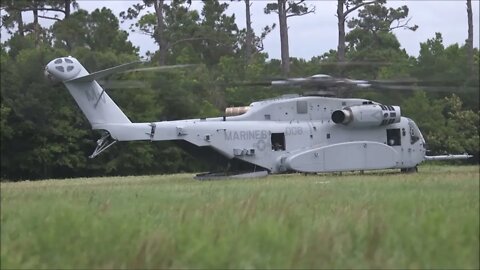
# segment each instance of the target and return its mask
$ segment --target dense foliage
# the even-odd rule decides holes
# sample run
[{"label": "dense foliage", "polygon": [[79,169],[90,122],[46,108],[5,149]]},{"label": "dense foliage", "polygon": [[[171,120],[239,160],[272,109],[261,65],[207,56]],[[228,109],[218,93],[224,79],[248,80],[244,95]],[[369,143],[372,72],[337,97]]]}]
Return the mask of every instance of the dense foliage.
[{"label": "dense foliage", "polygon": [[[107,7],[90,12],[80,9],[71,12],[70,7],[78,8],[76,1],[23,1],[1,2],[3,25],[11,34],[0,47],[1,117],[1,179],[30,179],[100,175],[129,175],[203,170],[207,167],[171,143],[134,142],[117,144],[95,159],[88,159],[99,135],[90,130],[88,123],[63,86],[46,81],[43,76],[43,66],[55,57],[73,55],[91,72],[139,59],[138,50],[128,39],[128,32],[120,29],[119,19],[132,21],[132,30],[151,35],[159,46],[158,50],[149,54],[152,64],[200,64],[190,69],[158,74],[140,73],[117,75],[116,79],[139,80],[148,83],[144,88],[132,90],[124,89],[111,90],[110,94],[132,121],[150,121],[219,116],[227,105],[246,105],[255,100],[276,96],[282,92],[250,87],[227,86],[233,82],[278,77],[281,73],[281,60],[271,59],[258,48],[245,59],[245,29],[239,29],[235,22],[235,16],[225,14],[228,2],[206,1],[200,11],[191,9],[188,1],[144,1],[124,12],[118,17]],[[350,32],[346,36],[346,61],[377,61],[391,64],[373,66],[359,65],[340,70],[334,65],[327,65],[337,60],[337,52],[332,50],[309,60],[290,58],[290,76],[306,76],[318,73],[341,74],[355,78],[384,79],[415,78],[423,80],[453,79],[462,83],[453,90],[476,81],[476,90],[460,94],[415,92],[389,93],[368,92],[360,95],[383,102],[402,106],[402,114],[410,117],[418,123],[433,153],[473,153],[478,163],[479,120],[478,83],[479,50],[474,48],[474,72],[471,76],[466,45],[455,44],[445,47],[440,33],[422,43],[418,58],[410,56],[401,47],[388,22],[407,17],[408,9],[387,9],[380,4],[359,8],[359,15],[349,21]],[[47,13],[61,12],[65,16],[50,16],[55,22],[50,28],[43,28],[38,22],[38,11]],[[24,24],[21,13],[34,12],[34,23]],[[156,12],[144,12],[154,7]],[[298,89],[286,89],[285,93],[294,91]]]}]

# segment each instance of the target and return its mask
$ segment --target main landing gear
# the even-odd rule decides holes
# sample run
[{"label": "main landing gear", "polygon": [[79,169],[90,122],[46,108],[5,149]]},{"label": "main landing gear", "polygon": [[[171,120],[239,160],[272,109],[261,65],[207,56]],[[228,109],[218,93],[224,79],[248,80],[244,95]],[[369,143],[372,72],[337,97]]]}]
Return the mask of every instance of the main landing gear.
[{"label": "main landing gear", "polygon": [[402,168],[401,171],[403,173],[414,173],[418,172],[418,167],[416,166],[414,167],[406,168]]}]

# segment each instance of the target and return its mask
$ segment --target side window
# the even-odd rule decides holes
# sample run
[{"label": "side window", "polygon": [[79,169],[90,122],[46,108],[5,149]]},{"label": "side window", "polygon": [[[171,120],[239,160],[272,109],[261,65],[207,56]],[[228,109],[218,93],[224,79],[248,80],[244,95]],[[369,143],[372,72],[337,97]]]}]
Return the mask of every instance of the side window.
[{"label": "side window", "polygon": [[390,146],[397,146],[401,145],[401,136],[400,129],[387,129],[387,144]]},{"label": "side window", "polygon": [[271,140],[272,150],[275,151],[284,151],[285,149],[285,137],[284,133],[272,133],[271,136]]}]

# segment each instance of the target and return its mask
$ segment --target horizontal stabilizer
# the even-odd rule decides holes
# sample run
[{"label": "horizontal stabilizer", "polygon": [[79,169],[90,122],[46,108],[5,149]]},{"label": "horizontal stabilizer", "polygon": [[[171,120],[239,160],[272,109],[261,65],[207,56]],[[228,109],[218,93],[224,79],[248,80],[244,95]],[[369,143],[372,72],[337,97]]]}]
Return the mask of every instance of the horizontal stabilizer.
[{"label": "horizontal stabilizer", "polygon": [[140,64],[144,62],[141,61],[137,61],[135,62],[129,63],[110,68],[92,73],[88,75],[70,80],[66,82],[90,82],[110,75],[116,73],[127,71]]}]

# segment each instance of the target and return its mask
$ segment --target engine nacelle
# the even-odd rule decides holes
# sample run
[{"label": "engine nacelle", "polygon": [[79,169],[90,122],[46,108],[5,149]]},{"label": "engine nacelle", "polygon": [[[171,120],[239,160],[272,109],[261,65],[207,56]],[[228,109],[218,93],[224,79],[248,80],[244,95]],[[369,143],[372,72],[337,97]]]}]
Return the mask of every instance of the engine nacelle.
[{"label": "engine nacelle", "polygon": [[244,106],[242,107],[229,107],[225,109],[225,116],[234,116],[241,115],[247,112],[250,108],[249,106]]},{"label": "engine nacelle", "polygon": [[353,127],[371,127],[378,126],[387,125],[400,122],[401,117],[400,106],[395,106],[376,104],[370,104],[368,105],[363,105],[353,106],[347,107],[341,110],[334,111],[332,114],[332,121],[337,124],[341,124],[346,125]]}]

